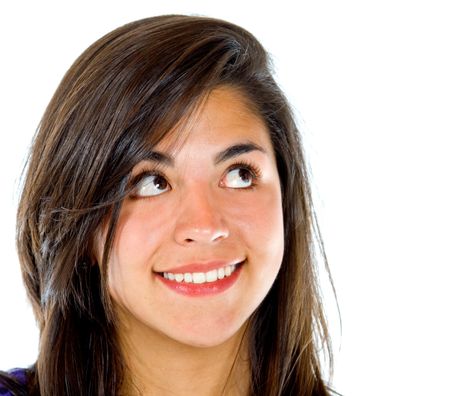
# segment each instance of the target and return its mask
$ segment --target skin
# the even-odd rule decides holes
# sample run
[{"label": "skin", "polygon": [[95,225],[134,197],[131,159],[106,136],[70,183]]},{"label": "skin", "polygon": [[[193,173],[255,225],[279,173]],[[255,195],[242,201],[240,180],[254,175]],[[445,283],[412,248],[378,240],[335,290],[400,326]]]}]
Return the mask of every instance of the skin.
[{"label": "skin", "polygon": [[[129,395],[134,384],[145,395],[245,395],[249,385],[245,332],[248,319],[267,294],[280,268],[284,248],[282,207],[280,183],[274,154],[268,131],[262,120],[252,112],[239,92],[225,86],[212,91],[197,113],[167,136],[155,147],[157,151],[173,157],[174,164],[162,167],[154,161],[142,161],[133,169],[132,176],[157,168],[168,182],[155,187],[154,178],[147,176],[147,190],[158,195],[144,196],[140,185],[123,203],[118,223],[117,234],[108,266],[109,288],[119,319],[119,335],[130,371],[126,387]],[[245,261],[236,283],[223,293],[207,296],[184,296],[174,292],[161,282],[156,272],[166,271],[188,263],[218,260]],[[252,143],[261,149],[250,151],[218,163],[214,161],[216,155],[231,145]],[[233,164],[240,161],[250,162],[259,168],[260,176],[257,180],[244,170],[244,178],[239,176],[241,166],[233,169]],[[102,252],[103,238],[99,237],[96,252]]]}]

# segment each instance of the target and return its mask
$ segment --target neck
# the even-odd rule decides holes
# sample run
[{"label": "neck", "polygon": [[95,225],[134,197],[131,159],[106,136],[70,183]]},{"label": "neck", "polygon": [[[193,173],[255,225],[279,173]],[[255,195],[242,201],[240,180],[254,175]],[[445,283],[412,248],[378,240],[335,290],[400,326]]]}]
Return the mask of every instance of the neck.
[{"label": "neck", "polygon": [[123,331],[119,331],[121,347],[126,361],[125,386],[123,394],[145,396],[155,395],[162,396],[168,395],[199,396],[243,396],[248,395],[250,380],[250,374],[248,362],[248,345],[246,339],[246,323],[236,334],[221,344],[211,347],[196,347],[180,343],[160,333],[150,330],[144,326],[129,326]]}]

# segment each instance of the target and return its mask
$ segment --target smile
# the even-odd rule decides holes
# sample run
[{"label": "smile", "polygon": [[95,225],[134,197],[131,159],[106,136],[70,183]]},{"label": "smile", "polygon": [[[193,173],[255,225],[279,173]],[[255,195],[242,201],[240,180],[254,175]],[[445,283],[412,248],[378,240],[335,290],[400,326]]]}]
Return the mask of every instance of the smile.
[{"label": "smile", "polygon": [[239,263],[228,265],[205,272],[195,272],[177,273],[165,272],[157,273],[157,279],[163,284],[171,290],[182,295],[194,297],[198,297],[219,294],[232,287],[237,281],[240,275],[242,267],[246,262],[246,260]]},{"label": "smile", "polygon": [[164,272],[162,276],[166,279],[180,283],[182,282],[187,283],[191,283],[200,284],[208,282],[214,282],[225,278],[230,276],[236,269],[236,264],[233,264],[206,272],[182,273],[178,273]]}]

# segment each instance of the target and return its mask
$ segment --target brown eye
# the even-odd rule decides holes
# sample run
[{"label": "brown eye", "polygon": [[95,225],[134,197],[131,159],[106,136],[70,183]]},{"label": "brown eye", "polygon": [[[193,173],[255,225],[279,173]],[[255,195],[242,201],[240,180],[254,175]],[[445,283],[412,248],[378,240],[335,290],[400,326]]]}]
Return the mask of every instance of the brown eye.
[{"label": "brown eye", "polygon": [[165,192],[170,190],[170,186],[167,180],[163,176],[159,175],[150,175],[143,178],[136,186],[134,195],[144,197],[160,195]]},{"label": "brown eye", "polygon": [[246,188],[252,186],[254,177],[251,171],[243,167],[239,167],[230,170],[226,175],[223,183],[226,187],[233,188]]}]

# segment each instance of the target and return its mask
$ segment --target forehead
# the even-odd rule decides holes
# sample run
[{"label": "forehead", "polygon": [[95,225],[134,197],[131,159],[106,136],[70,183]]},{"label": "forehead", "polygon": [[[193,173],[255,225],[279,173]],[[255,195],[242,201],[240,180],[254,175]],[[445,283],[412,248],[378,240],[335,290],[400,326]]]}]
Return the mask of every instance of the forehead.
[{"label": "forehead", "polygon": [[174,153],[186,147],[198,145],[222,147],[230,143],[238,141],[252,141],[268,149],[272,148],[268,130],[263,119],[257,115],[252,106],[242,93],[236,89],[228,87],[221,87],[211,91],[201,102],[195,111],[185,120],[176,127],[156,145],[155,149]]}]

